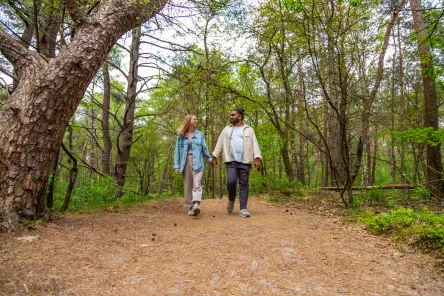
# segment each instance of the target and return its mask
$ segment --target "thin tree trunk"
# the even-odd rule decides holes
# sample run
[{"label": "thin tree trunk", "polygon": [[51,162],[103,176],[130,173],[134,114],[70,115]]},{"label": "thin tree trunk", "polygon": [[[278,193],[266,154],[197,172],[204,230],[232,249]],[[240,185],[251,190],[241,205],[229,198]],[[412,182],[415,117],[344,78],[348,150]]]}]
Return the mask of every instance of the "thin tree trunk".
[{"label": "thin tree trunk", "polygon": [[[370,176],[371,176],[369,184],[370,186],[375,184],[376,173],[376,169],[377,161],[376,163],[378,148],[378,139],[375,137],[373,137],[372,144],[372,158],[371,171]],[[375,136],[378,132],[378,129],[376,127],[374,132]]]},{"label": "thin tree trunk", "polygon": [[110,133],[109,122],[111,94],[111,85],[110,81],[109,68],[108,64],[105,61],[102,66],[103,77],[104,83],[102,111],[102,116],[101,123],[103,139],[102,162],[102,172],[106,175],[111,175],[111,164],[112,142]]},{"label": "thin tree trunk", "polygon": [[[423,84],[424,100],[424,127],[431,127],[436,130],[438,129],[438,100],[435,82],[434,71],[434,67],[432,57],[428,43],[428,36],[427,27],[422,16],[421,0],[410,0],[410,4],[413,17],[414,25],[417,37],[417,41],[419,56],[421,63],[421,68]],[[427,160],[427,177],[428,187],[432,195],[442,198],[444,198],[444,190],[443,169],[441,155],[441,145],[439,144],[435,146],[429,145],[426,146]]]},{"label": "thin tree trunk", "polygon": [[[395,78],[396,50],[396,42],[394,48],[393,62],[392,69],[391,90],[391,131],[395,131]],[[395,141],[393,137],[391,137],[390,154],[391,165],[391,169],[392,183],[396,185],[396,173],[397,169],[396,160]]]},{"label": "thin tree trunk", "polygon": [[90,166],[91,168],[89,177],[90,179],[91,180],[95,182],[95,177],[94,170],[96,167],[95,141],[95,123],[96,117],[94,108],[92,108],[91,111],[91,116],[90,121],[91,119],[90,131],[89,135],[90,141],[90,154],[89,152]]},{"label": "thin tree trunk", "polygon": [[[405,109],[404,84],[403,61],[402,43],[400,31],[400,24],[398,20],[397,29],[397,37],[399,44],[399,75],[400,97],[400,129],[402,132],[405,128],[404,122],[405,120]],[[401,142],[400,162],[401,168],[401,180],[402,184],[406,184],[406,173],[407,175],[405,164],[405,144]],[[407,191],[405,189],[404,194],[407,194]]]},{"label": "thin tree trunk", "polygon": [[60,211],[64,212],[68,209],[73,189],[76,181],[78,170],[77,164],[77,160],[72,154],[66,147],[63,143],[61,145],[63,150],[69,157],[72,163],[72,168],[71,166],[70,173],[69,182],[67,190],[62,207],[61,206]]},{"label": "thin tree trunk", "polygon": [[51,172],[47,188],[46,197],[46,206],[48,209],[52,209],[53,205],[54,196],[55,184],[56,175],[58,166],[59,158],[59,151],[58,151],[55,156],[51,165]]},{"label": "thin tree trunk", "polygon": [[167,174],[170,163],[171,155],[173,148],[174,144],[172,141],[168,146],[164,168],[162,174],[160,181],[159,179],[158,195],[162,195],[165,186],[165,182],[167,181]]},{"label": "thin tree trunk", "polygon": [[[305,102],[304,97],[304,86],[303,82],[302,63],[301,58],[298,61],[298,66],[299,88],[299,116],[299,128],[302,133],[305,134],[306,130],[304,118],[305,118],[304,113],[304,106]],[[299,160],[297,172],[299,181],[304,185],[306,184],[304,170],[305,172],[305,139],[301,134],[299,137],[300,141]]]},{"label": "thin tree trunk", "polygon": [[130,55],[129,70],[127,82],[127,91],[125,105],[125,111],[122,130],[119,137],[120,141],[116,158],[115,175],[117,181],[120,189],[117,195],[117,199],[124,195],[123,189],[125,182],[127,169],[133,140],[134,128],[134,121],[136,106],[137,89],[138,65],[140,53],[140,49],[141,27],[138,27],[132,30],[132,41]]},{"label": "thin tree trunk", "polygon": [[219,164],[219,198],[222,199],[224,191],[225,186],[224,181],[223,175],[224,176],[223,163]]}]

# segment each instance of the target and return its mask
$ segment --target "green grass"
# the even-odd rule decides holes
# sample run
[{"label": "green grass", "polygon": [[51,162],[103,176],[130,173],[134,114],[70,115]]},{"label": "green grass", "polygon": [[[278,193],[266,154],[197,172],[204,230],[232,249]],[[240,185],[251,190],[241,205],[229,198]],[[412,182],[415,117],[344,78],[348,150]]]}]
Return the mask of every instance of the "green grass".
[{"label": "green grass", "polygon": [[[121,208],[125,208],[132,205],[163,198],[154,194],[142,195],[136,194],[132,188],[125,188],[125,193],[122,198],[116,200],[115,198],[118,191],[118,187],[115,181],[110,177],[105,177],[87,186],[75,186],[71,198],[69,206],[66,212],[77,213],[85,213],[98,212],[111,209],[115,210]],[[67,184],[58,179],[56,183],[56,189],[54,195],[54,205],[52,209],[55,213],[60,214],[60,209],[64,201]]]},{"label": "green grass", "polygon": [[435,213],[431,211],[425,205],[417,209],[407,208],[401,206],[378,214],[373,208],[363,208],[353,209],[349,211],[349,217],[353,220],[358,221],[366,225],[369,230],[376,233],[392,233],[396,239],[407,240],[420,247],[425,250],[435,250],[439,249],[444,253],[444,215],[441,213]]}]

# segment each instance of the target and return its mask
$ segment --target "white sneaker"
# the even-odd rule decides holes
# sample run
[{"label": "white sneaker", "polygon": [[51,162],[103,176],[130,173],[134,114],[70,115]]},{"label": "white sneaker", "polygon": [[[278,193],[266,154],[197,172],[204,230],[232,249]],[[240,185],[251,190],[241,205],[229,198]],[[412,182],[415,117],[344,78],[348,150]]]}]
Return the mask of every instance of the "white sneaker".
[{"label": "white sneaker", "polygon": [[198,216],[200,212],[199,202],[198,204],[197,202],[193,204],[191,208],[188,212],[188,215],[191,216]]},{"label": "white sneaker", "polygon": [[250,214],[247,209],[241,209],[239,213],[239,216],[245,218],[251,217],[250,216]]}]

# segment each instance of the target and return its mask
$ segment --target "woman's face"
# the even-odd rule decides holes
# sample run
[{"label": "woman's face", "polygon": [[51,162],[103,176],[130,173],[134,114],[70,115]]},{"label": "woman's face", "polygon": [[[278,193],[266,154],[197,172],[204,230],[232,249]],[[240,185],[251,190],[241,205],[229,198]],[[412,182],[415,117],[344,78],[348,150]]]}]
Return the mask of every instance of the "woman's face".
[{"label": "woman's face", "polygon": [[191,119],[190,124],[196,128],[197,126],[198,121],[196,117],[197,116],[193,116]]}]

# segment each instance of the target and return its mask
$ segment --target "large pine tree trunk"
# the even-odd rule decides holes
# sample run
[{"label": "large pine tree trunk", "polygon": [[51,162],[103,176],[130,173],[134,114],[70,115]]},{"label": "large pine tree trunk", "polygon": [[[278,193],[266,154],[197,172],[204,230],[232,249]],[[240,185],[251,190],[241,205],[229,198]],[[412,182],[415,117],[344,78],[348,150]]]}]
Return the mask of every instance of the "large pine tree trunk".
[{"label": "large pine tree trunk", "polygon": [[[72,17],[78,28],[74,38],[66,50],[48,62],[37,54],[25,48],[0,28],[0,49],[4,55],[14,66],[21,79],[16,89],[0,111],[0,217],[11,216],[33,218],[39,216],[44,195],[44,190],[48,177],[48,169],[55,154],[58,150],[68,122],[74,113],[90,81],[115,43],[122,34],[152,17],[165,4],[164,0],[152,0],[148,2],[134,2],[130,0],[116,0],[104,5],[95,15],[88,17],[84,15],[72,0],[68,0],[72,9]],[[5,227],[14,226],[13,222]]]},{"label": "large pine tree trunk", "polygon": [[[410,0],[410,4],[416,33],[418,37],[417,41],[419,56],[421,63],[421,68],[423,84],[424,100],[424,127],[433,127],[436,131],[438,128],[438,102],[434,73],[434,69],[432,57],[428,43],[427,36],[427,27],[422,16],[421,0]],[[428,187],[432,194],[432,195],[444,198],[444,190],[443,169],[441,157],[441,144],[434,146],[428,144],[426,148],[427,160],[427,177]]]}]

